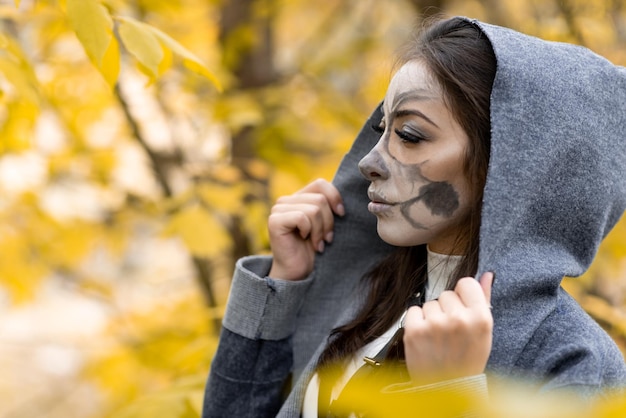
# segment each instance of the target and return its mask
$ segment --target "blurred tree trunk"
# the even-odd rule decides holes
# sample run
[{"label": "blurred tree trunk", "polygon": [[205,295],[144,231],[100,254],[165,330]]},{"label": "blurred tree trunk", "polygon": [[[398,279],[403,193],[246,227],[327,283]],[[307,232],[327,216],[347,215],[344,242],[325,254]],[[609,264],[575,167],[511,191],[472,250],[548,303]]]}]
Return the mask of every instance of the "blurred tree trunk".
[{"label": "blurred tree trunk", "polygon": [[[254,94],[255,91],[271,85],[277,78],[273,60],[272,20],[274,16],[274,0],[230,0],[222,3],[219,40],[223,49],[228,55],[224,57],[224,63],[236,77],[236,89]],[[246,180],[254,183],[256,193],[247,197],[248,201],[256,199],[260,196],[268,196],[268,179],[254,177],[248,168],[248,163],[256,158],[255,135],[255,128],[249,125],[232,136],[232,162],[243,174]],[[235,215],[231,218],[230,231],[233,241],[231,260],[233,268],[236,260],[252,252],[250,240],[244,230],[241,217]]]}]

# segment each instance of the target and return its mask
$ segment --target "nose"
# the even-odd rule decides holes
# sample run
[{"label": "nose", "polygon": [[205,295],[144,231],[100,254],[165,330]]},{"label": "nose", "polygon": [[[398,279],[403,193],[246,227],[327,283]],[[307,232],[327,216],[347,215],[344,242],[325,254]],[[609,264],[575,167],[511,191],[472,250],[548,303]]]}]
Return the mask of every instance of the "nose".
[{"label": "nose", "polygon": [[387,179],[389,175],[387,167],[381,154],[377,150],[376,148],[373,148],[366,156],[361,159],[358,165],[359,169],[361,173],[367,180],[372,181],[379,179]]}]

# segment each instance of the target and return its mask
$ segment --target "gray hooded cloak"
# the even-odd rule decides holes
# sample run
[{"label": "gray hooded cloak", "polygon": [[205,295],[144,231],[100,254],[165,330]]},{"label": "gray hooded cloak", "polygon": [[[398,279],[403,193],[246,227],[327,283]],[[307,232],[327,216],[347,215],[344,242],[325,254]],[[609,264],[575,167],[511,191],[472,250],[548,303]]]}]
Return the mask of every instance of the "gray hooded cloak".
[{"label": "gray hooded cloak", "polygon": [[[541,381],[539,391],[567,388],[589,396],[626,384],[625,360],[613,341],[560,286],[563,276],[579,276],[589,267],[600,243],[626,210],[626,70],[580,46],[543,41],[508,29],[473,21],[490,40],[498,61],[491,99],[492,145],[482,212],[478,277],[483,271],[496,271],[498,279],[492,290],[494,325],[492,350],[486,371],[500,375],[532,377]],[[335,239],[317,259],[314,271],[305,281],[287,282],[266,277],[271,265],[271,257],[250,256],[237,262],[220,343],[207,384],[203,416],[259,417],[264,416],[299,417],[304,391],[331,329],[351,318],[359,307],[360,297],[354,293],[363,274],[392,250],[376,234],[376,219],[366,210],[368,182],[359,173],[357,163],[376,143],[380,136],[368,127],[381,119],[380,107],[374,112],[344,158],[333,181],[345,200],[346,216],[335,219]],[[285,398],[284,386],[290,376],[293,380]]]}]

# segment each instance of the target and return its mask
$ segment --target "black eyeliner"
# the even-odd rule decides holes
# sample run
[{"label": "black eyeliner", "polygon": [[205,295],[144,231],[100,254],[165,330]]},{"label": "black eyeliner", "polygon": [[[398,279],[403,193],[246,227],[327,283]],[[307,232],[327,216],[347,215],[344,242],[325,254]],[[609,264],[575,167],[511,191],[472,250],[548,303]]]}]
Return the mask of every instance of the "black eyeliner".
[{"label": "black eyeliner", "polygon": [[428,139],[425,135],[419,134],[414,134],[408,133],[399,129],[395,129],[394,132],[404,141],[415,144],[420,143],[420,142]]}]

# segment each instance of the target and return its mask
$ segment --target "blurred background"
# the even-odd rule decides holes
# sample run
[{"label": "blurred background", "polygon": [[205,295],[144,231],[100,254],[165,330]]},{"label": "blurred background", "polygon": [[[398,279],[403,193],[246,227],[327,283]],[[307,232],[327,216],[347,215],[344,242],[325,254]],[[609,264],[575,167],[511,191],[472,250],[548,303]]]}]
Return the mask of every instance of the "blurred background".
[{"label": "blurred background", "polygon": [[[276,196],[293,192],[317,176],[329,179],[364,121],[382,97],[393,70],[395,52],[425,16],[462,14],[545,38],[585,45],[617,64],[626,65],[626,0],[221,0],[0,0],[0,343],[0,417],[199,417],[204,383],[214,350],[235,260],[243,255],[267,252],[266,216]],[[566,280],[565,286],[626,350],[626,220],[622,221],[606,240],[590,271],[581,278]]]}]

